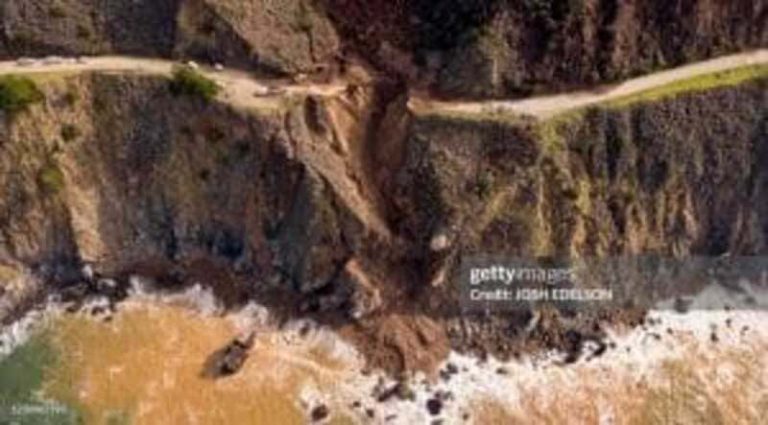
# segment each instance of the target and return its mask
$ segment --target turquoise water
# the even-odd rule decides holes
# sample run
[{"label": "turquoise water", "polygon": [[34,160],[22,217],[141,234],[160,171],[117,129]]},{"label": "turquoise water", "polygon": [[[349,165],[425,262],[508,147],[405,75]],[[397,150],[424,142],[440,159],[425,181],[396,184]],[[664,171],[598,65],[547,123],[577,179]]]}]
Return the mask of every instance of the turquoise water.
[{"label": "turquoise water", "polygon": [[41,395],[46,376],[46,371],[57,363],[58,357],[53,348],[49,345],[46,333],[40,333],[34,336],[8,356],[0,361],[0,423],[4,424],[35,425],[56,425],[77,424],[81,423],[79,416],[74,409],[58,402],[43,399]]}]

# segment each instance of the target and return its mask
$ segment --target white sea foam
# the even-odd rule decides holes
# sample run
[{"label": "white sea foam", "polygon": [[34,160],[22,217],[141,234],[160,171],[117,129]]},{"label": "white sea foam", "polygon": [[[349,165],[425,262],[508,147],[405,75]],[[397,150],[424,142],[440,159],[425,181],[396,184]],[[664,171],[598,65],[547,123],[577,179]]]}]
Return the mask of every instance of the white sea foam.
[{"label": "white sea foam", "polygon": [[178,305],[186,307],[205,315],[216,315],[220,314],[224,311],[224,307],[219,301],[211,288],[197,283],[188,287],[181,291],[173,292],[165,291],[157,288],[152,280],[139,276],[131,276],[129,279],[129,296],[128,303],[142,303],[147,304],[158,303]]},{"label": "white sea foam", "polygon": [[15,349],[24,344],[37,332],[44,328],[47,323],[54,317],[62,312],[65,306],[60,303],[50,302],[41,307],[34,308],[27,312],[17,320],[4,327],[0,327],[0,359],[12,353]]},{"label": "white sea foam", "polygon": [[[554,352],[540,353],[509,362],[502,362],[492,358],[482,363],[473,357],[452,353],[445,364],[451,363],[460,371],[447,381],[427,382],[422,375],[414,379],[415,400],[401,400],[396,397],[382,403],[375,400],[374,389],[381,380],[386,388],[395,384],[380,372],[365,375],[360,372],[365,364],[359,353],[332,330],[307,320],[292,321],[278,328],[273,322],[266,307],[252,302],[238,311],[227,315],[239,330],[255,329],[259,332],[269,332],[275,351],[284,349],[289,362],[301,362],[302,367],[314,367],[307,359],[290,357],[297,347],[312,347],[319,348],[348,367],[338,372],[338,381],[332,394],[322,391],[315,381],[310,379],[297,397],[302,407],[309,409],[320,404],[344,410],[362,423],[378,423],[399,424],[428,423],[439,418],[446,424],[463,423],[464,414],[474,414],[478,399],[494,400],[514,413],[524,411],[527,399],[534,397],[545,405],[558,402],[552,399],[569,393],[580,394],[584,388],[608,388],[617,383],[652,383],[662,379],[662,367],[667,360],[680,360],[710,364],[724,354],[727,349],[739,348],[763,350],[768,346],[768,329],[763,325],[768,319],[768,312],[754,311],[694,311],[684,314],[667,311],[650,312],[646,326],[629,330],[611,330],[608,338],[616,345],[601,356],[593,358],[586,356],[574,364],[561,366],[562,354]],[[218,314],[222,311],[211,290],[198,285],[176,294],[153,292],[148,285],[135,282],[133,294],[126,304],[144,305],[157,302],[187,305],[203,314]],[[6,355],[25,341],[50,318],[62,312],[65,306],[52,301],[44,309],[31,311],[21,319],[0,331],[0,356]],[[600,420],[609,423],[621,414],[620,409],[608,395],[593,400],[599,407]],[[720,368],[701,370],[708,380],[716,379],[720,384],[732,383],[738,377],[736,371],[726,365]],[[426,408],[427,401],[438,392],[452,394],[439,416],[431,416]],[[376,411],[375,418],[369,419],[364,412],[369,407]],[[93,306],[104,306],[104,300],[95,300]],[[353,409],[351,404],[359,401],[362,407]],[[768,373],[765,368],[755,373]]]},{"label": "white sea foam", "polygon": [[[609,388],[618,383],[660,383],[664,365],[669,359],[696,362],[716,361],[730,349],[768,347],[768,330],[763,325],[768,318],[768,312],[752,311],[691,311],[685,315],[667,311],[656,311],[649,314],[651,325],[622,332],[615,330],[609,337],[616,345],[601,356],[593,358],[585,357],[574,364],[563,366],[560,361],[561,355],[553,352],[524,357],[516,361],[502,362],[492,358],[482,363],[473,357],[452,353],[446,362],[455,365],[460,372],[451,376],[449,380],[432,384],[416,378],[416,401],[399,400],[395,397],[384,403],[377,403],[369,393],[379,376],[353,376],[343,388],[351,388],[346,401],[362,400],[363,406],[358,415],[363,422],[398,424],[427,423],[440,417],[445,424],[464,423],[463,416],[476,411],[474,404],[481,399],[493,400],[513,413],[524,414],[525,400],[532,397],[546,404],[557,405],[558,400],[550,399],[568,394],[577,395],[590,388]],[[613,423],[620,408],[610,396],[593,400],[599,407],[602,423]],[[445,403],[440,416],[431,416],[426,410],[426,402],[438,392],[449,393],[454,397]],[[734,379],[734,373],[726,368],[714,369],[700,370],[702,380],[717,379],[720,386]],[[364,407],[374,407],[377,412],[375,420],[366,419],[363,413]],[[714,332],[718,342],[712,342]],[[617,399],[626,395],[616,394]],[[497,372],[504,369],[503,375]]]}]

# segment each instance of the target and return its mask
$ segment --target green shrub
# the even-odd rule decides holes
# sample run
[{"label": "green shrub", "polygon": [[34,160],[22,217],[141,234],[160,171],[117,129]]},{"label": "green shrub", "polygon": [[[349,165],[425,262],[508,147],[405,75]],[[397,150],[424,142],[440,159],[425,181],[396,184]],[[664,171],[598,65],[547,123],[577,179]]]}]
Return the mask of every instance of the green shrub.
[{"label": "green shrub", "polygon": [[474,181],[471,182],[469,188],[478,198],[482,199],[486,199],[492,194],[494,187],[495,179],[493,173],[487,169],[483,169],[485,170],[480,170]]},{"label": "green shrub", "polygon": [[79,100],[78,94],[75,92],[70,90],[65,93],[63,97],[63,101],[65,102],[67,106],[71,107],[76,105]]},{"label": "green shrub", "polygon": [[55,4],[49,8],[49,13],[50,17],[55,18],[61,18],[66,17],[67,13],[63,6],[58,4]]},{"label": "green shrub", "polygon": [[70,124],[65,124],[61,130],[61,137],[65,142],[69,142],[74,140],[78,138],[81,134],[79,128],[74,125]]},{"label": "green shrub", "polygon": [[76,29],[76,36],[80,39],[82,39],[87,40],[92,38],[93,34],[91,29],[83,24],[77,24]]},{"label": "green shrub", "polygon": [[681,95],[706,91],[717,88],[735,86],[748,82],[768,78],[768,66],[761,64],[756,65],[747,65],[742,67],[699,75],[669,83],[606,102],[607,106],[613,108],[624,108],[639,102],[655,102]]},{"label": "green shrub", "polygon": [[49,163],[40,170],[38,177],[38,182],[42,190],[50,194],[55,194],[59,192],[64,188],[65,182],[63,173],[56,163]]},{"label": "green shrub", "polygon": [[12,75],[0,77],[0,109],[12,113],[23,111],[32,104],[40,102],[44,100],[44,96],[32,79]]},{"label": "green shrub", "polygon": [[295,18],[296,22],[296,28],[300,31],[307,32],[311,32],[312,28],[312,20],[311,13],[308,6],[303,2],[299,2]]},{"label": "green shrub", "polygon": [[210,101],[214,99],[219,92],[221,88],[213,81],[194,70],[186,67],[178,67],[174,69],[170,87],[171,93],[177,96],[181,95],[199,97],[206,101]]}]

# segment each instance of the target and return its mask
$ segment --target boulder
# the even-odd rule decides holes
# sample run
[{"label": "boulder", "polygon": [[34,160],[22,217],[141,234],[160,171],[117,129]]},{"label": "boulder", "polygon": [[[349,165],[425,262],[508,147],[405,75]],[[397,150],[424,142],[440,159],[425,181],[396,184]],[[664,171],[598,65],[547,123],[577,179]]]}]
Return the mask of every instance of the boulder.
[{"label": "boulder", "polygon": [[237,373],[244,365],[255,340],[255,333],[250,333],[246,338],[240,337],[236,338],[225,347],[214,354],[209,362],[209,372],[215,377],[228,376]]},{"label": "boulder", "polygon": [[349,313],[352,318],[359,320],[372,314],[380,308],[382,304],[382,297],[379,289],[380,285],[376,282],[375,278],[365,271],[362,265],[358,260],[353,258],[346,263],[339,279],[340,286],[347,289],[350,295],[350,309]]}]

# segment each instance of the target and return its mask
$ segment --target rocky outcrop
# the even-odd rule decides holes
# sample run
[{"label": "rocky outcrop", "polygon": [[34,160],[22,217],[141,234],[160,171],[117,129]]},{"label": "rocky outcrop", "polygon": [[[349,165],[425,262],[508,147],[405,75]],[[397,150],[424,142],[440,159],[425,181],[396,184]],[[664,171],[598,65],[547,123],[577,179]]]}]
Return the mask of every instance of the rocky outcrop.
[{"label": "rocky outcrop", "polygon": [[436,84],[439,90],[469,96],[495,96],[524,95],[532,92],[555,91],[562,88],[608,82],[748,48],[768,45],[768,10],[765,2],[751,0],[727,2],[699,1],[637,1],[633,2],[585,0],[565,2],[527,1],[505,3],[472,42],[457,46],[439,73]]},{"label": "rocky outcrop", "polygon": [[639,0],[635,1],[595,0],[554,1],[544,0],[441,1],[417,0],[393,3],[387,0],[370,1],[322,0],[348,44],[380,69],[431,89],[440,96],[477,98],[522,96],[541,91],[554,92],[573,87],[603,83],[732,52],[768,45],[768,6],[763,0],[709,1],[674,0]]},{"label": "rocky outcrop", "polygon": [[[410,126],[405,164],[398,175],[395,195],[397,234],[419,246],[412,251],[424,282],[432,281],[443,272],[445,285],[429,292],[453,294],[460,257],[480,253],[522,258],[576,258],[655,253],[671,257],[765,254],[768,250],[768,219],[763,201],[768,182],[766,157],[768,100],[765,80],[654,102],[640,102],[624,107],[605,106],[579,111],[544,122],[476,117],[416,116]],[[457,241],[444,251],[434,248],[442,240]],[[449,302],[435,303],[446,307]]]},{"label": "rocky outcrop", "polygon": [[56,54],[124,54],[192,59],[256,70],[273,75],[317,74],[327,76],[345,69],[348,63],[365,62],[385,74],[444,97],[511,97],[604,83],[729,53],[768,46],[768,8],[764,0],[707,1],[679,0],[583,0],[561,1],[535,0],[516,1],[414,0],[395,2],[385,0],[300,0],[271,1],[217,0],[102,1],[92,0],[6,0],[0,7],[0,58]]},{"label": "rocky outcrop", "polygon": [[94,0],[9,0],[0,5],[0,57],[40,56],[57,54],[64,55],[91,55],[118,54],[196,59],[212,63],[219,63],[281,75],[324,71],[333,65],[339,49],[339,41],[333,26],[322,11],[306,0],[294,0],[282,2],[229,0],[153,0],[102,2]]},{"label": "rocky outcrop", "polygon": [[[80,278],[83,263],[93,264],[96,274],[107,276],[148,269],[147,264],[160,264],[163,271],[186,267],[195,281],[247,282],[249,290],[274,289],[289,296],[280,299],[280,308],[298,310],[350,328],[369,354],[397,368],[428,367],[444,357],[449,342],[464,349],[489,335],[509,350],[514,350],[506,333],[528,322],[527,316],[457,324],[457,268],[463,256],[479,253],[509,256],[571,258],[654,252],[673,256],[765,253],[768,248],[768,218],[763,200],[768,186],[765,79],[628,106],[605,105],[541,122],[495,115],[481,116],[414,115],[407,110],[403,86],[352,87],[339,95],[279,97],[248,110],[171,93],[166,78],[96,74],[45,76],[38,81],[46,99],[23,112],[0,115],[0,262],[57,283]],[[566,329],[551,325],[543,338],[550,344],[568,341]]]},{"label": "rocky outcrop", "polygon": [[322,71],[330,67],[339,51],[339,41],[333,26],[323,13],[309,1],[301,0],[274,2],[264,0],[253,2],[238,0],[187,0],[181,2],[177,22],[177,43],[174,50],[177,55],[206,58],[210,61],[254,66],[263,70],[283,74],[291,74]]},{"label": "rocky outcrop", "polygon": [[0,57],[10,57],[65,54],[95,55],[115,52],[137,55],[162,56],[170,53],[175,42],[175,18],[179,0],[100,1],[96,0],[6,0],[0,6]]},{"label": "rocky outcrop", "polygon": [[[235,110],[223,104],[172,95],[164,79],[95,75],[50,78],[43,86],[47,101],[15,116],[3,116],[0,128],[0,179],[3,183],[0,195],[1,256],[33,266],[70,264],[73,271],[82,261],[94,264],[102,274],[116,273],[132,265],[150,262],[175,262],[205,257],[224,261],[241,272],[266,280],[273,275],[307,293],[331,283],[351,255],[372,239],[380,238],[337,185],[344,182],[347,174],[342,167],[333,178],[324,167],[303,154],[315,143],[291,133],[286,126],[292,116],[304,116],[304,102],[253,112]],[[329,134],[335,134],[335,127],[328,122]]]}]

